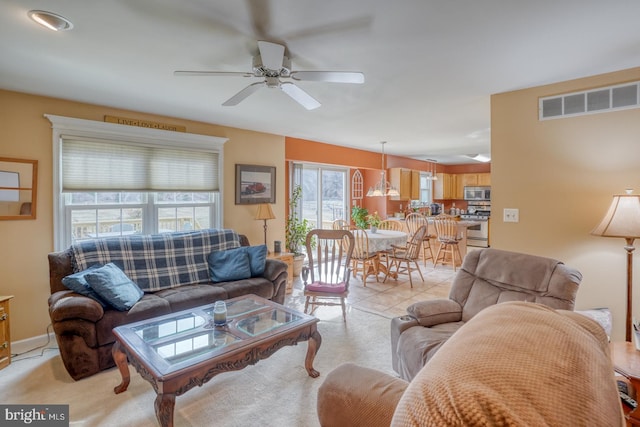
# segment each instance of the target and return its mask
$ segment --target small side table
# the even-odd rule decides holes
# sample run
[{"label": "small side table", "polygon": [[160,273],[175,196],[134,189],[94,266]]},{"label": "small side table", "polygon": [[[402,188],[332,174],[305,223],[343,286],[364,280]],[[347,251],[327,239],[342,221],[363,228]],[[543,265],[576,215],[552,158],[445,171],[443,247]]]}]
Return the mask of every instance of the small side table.
[{"label": "small side table", "polygon": [[[627,378],[636,391],[640,391],[640,353],[632,342],[625,342],[621,341],[610,343],[611,358],[616,372]],[[640,426],[640,406],[634,410],[630,410],[628,406],[622,404],[627,420],[627,426]]]},{"label": "small side table", "polygon": [[14,296],[0,296],[0,369],[3,369],[11,363],[11,350],[10,327],[10,317],[9,302]]},{"label": "small side table", "polygon": [[271,252],[266,256],[269,258],[276,259],[280,260],[284,262],[288,265],[288,275],[286,289],[286,294],[292,293],[293,289],[293,257],[294,259],[293,253],[281,252],[275,253],[277,252]]}]

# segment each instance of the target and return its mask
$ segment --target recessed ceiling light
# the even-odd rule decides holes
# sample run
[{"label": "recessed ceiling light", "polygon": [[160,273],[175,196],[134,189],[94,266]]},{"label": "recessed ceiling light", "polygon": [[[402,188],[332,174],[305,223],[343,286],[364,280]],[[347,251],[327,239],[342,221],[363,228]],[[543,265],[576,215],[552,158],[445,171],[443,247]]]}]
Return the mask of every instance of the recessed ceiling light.
[{"label": "recessed ceiling light", "polygon": [[39,10],[30,10],[28,13],[29,18],[41,25],[45,27],[54,31],[64,31],[69,30],[73,28],[73,24],[67,19],[60,15],[51,12]]}]

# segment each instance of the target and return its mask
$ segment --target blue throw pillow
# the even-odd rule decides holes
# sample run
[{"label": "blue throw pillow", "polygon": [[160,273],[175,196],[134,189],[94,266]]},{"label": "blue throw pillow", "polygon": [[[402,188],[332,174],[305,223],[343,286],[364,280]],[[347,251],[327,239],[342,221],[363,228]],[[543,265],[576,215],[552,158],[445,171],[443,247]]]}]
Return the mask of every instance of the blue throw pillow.
[{"label": "blue throw pillow", "polygon": [[232,281],[246,279],[251,277],[251,270],[250,259],[248,254],[244,247],[220,251],[215,251],[209,254],[208,258],[209,270],[212,282],[219,282]]},{"label": "blue throw pillow", "polygon": [[85,276],[86,280],[93,290],[103,299],[116,309],[120,311],[127,311],[142,297],[144,293],[134,282],[130,280],[122,270],[112,263],[108,263],[103,266],[89,272]]},{"label": "blue throw pillow", "polygon": [[251,273],[251,277],[258,277],[263,276],[265,268],[267,255],[267,245],[259,245],[257,246],[246,246],[242,247],[248,254],[249,256]]},{"label": "blue throw pillow", "polygon": [[63,285],[69,289],[77,293],[95,300],[105,309],[107,305],[100,297],[90,286],[87,282],[85,276],[88,273],[100,267],[100,264],[95,264],[87,269],[67,276],[62,279]]}]

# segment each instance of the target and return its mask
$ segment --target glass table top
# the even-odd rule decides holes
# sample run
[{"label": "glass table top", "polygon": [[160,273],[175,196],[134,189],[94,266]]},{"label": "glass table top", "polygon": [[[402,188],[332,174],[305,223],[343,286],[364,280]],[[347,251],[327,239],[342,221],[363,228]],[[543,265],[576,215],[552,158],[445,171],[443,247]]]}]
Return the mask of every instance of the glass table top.
[{"label": "glass table top", "polygon": [[239,344],[265,337],[289,325],[315,318],[252,295],[227,301],[227,325],[216,327],[213,323],[213,304],[126,325],[116,328],[117,335],[122,337],[142,355],[156,366],[161,365],[167,367],[176,366],[185,362],[191,363],[221,354]]},{"label": "glass table top", "polygon": [[[266,306],[262,303],[253,299],[240,299],[242,300],[230,301],[227,304],[227,318],[231,319],[244,314],[259,310]],[[203,311],[209,316],[213,317],[213,305],[203,308]]]},{"label": "glass table top", "polygon": [[248,335],[255,336],[268,332],[284,325],[302,319],[298,315],[277,309],[275,309],[265,312],[263,312],[240,319],[237,323],[237,328],[241,331],[247,333]]}]

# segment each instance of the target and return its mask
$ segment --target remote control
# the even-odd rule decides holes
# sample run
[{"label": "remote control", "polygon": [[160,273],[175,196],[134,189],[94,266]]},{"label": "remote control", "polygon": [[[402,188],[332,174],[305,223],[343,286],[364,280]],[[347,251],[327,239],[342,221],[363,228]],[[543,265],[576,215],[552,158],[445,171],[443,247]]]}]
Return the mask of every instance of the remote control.
[{"label": "remote control", "polygon": [[636,400],[632,399],[629,395],[619,390],[619,394],[622,401],[623,402],[627,405],[633,409],[637,409],[637,404]]}]

